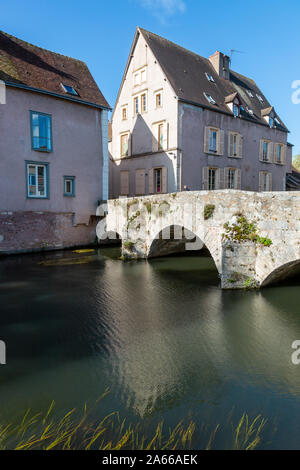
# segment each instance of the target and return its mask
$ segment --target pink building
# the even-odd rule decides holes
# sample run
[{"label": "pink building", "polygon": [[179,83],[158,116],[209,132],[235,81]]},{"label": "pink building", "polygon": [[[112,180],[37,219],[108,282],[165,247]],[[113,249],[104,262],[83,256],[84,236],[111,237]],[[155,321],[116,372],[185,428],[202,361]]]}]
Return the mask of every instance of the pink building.
[{"label": "pink building", "polygon": [[90,73],[85,63],[29,44],[5,33],[0,32],[0,139],[0,253],[7,253],[45,249],[55,249],[89,244],[95,240],[96,210],[99,201],[108,199],[108,138],[107,134],[109,106]]}]

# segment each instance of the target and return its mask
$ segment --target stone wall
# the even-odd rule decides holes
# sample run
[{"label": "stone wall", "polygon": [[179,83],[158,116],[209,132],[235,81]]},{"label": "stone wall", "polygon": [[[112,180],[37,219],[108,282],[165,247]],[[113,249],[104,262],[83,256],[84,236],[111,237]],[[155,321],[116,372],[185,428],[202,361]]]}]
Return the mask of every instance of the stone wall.
[{"label": "stone wall", "polygon": [[[162,230],[171,226],[181,226],[193,233],[209,250],[220,276],[223,288],[259,287],[282,278],[289,272],[291,267],[295,268],[300,261],[300,192],[270,192],[260,193],[232,190],[221,190],[219,191],[203,191],[185,192],[136,198],[126,198],[108,201],[107,230],[119,233],[123,241],[123,256],[130,258],[146,258],[153,255],[153,246]],[[236,225],[238,216],[244,216],[249,223],[254,223],[260,241],[249,239],[235,241],[224,238],[225,230],[224,224]],[[209,218],[204,217],[208,206],[214,207]],[[166,254],[167,244],[164,239],[162,254]],[[185,248],[193,250],[194,243],[189,242]],[[174,249],[172,239],[169,248]]]},{"label": "stone wall", "polygon": [[88,225],[82,224],[78,225],[74,225],[74,217],[72,213],[38,212],[30,212],[0,211],[0,254],[6,254],[46,250],[67,248],[68,247],[88,245],[95,241],[96,227],[97,217],[91,217]]}]

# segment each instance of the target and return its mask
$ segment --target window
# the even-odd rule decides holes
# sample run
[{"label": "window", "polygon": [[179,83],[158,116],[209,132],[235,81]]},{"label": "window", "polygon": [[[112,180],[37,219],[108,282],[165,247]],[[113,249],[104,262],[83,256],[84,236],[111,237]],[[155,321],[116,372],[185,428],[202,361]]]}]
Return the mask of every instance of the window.
[{"label": "window", "polygon": [[213,168],[209,168],[208,171],[208,188],[209,190],[213,190],[217,189],[217,169]]},{"label": "window", "polygon": [[42,164],[36,163],[26,162],[26,171],[27,175],[26,179],[27,187],[27,198],[48,198],[48,164]]},{"label": "window", "polygon": [[275,117],[274,120],[276,124],[276,125],[280,125],[280,123],[277,117]]},{"label": "window", "polygon": [[211,129],[209,131],[209,151],[212,152],[217,152],[217,130]]},{"label": "window", "polygon": [[121,156],[122,157],[127,157],[128,155],[128,143],[129,135],[127,132],[126,134],[122,134],[120,138]]},{"label": "window", "polygon": [[32,148],[39,151],[52,152],[52,129],[51,116],[46,114],[31,111],[31,122],[32,144]]},{"label": "window", "polygon": [[235,189],[236,185],[236,170],[231,168],[228,169],[228,174],[227,187],[230,189]]},{"label": "window", "polygon": [[147,80],[147,70],[148,69],[144,68],[137,71],[133,74],[133,78],[134,86],[137,86],[141,84],[146,82]]},{"label": "window", "polygon": [[64,196],[73,197],[75,197],[75,177],[73,176],[64,176]]},{"label": "window", "polygon": [[274,145],[274,162],[278,164],[285,164],[286,157],[285,156],[285,146],[282,144],[278,143]]},{"label": "window", "polygon": [[139,97],[135,97],[134,100],[134,115],[137,115],[139,112]]},{"label": "window", "polygon": [[250,98],[253,98],[254,95],[253,94],[250,90],[246,90],[247,93]]},{"label": "window", "polygon": [[141,72],[141,83],[147,82],[146,81],[146,69],[143,69]]},{"label": "window", "polygon": [[158,168],[154,169],[154,185],[155,193],[161,193],[162,191],[162,170],[161,168]]},{"label": "window", "polygon": [[156,108],[158,108],[162,107],[162,93],[160,92],[158,93],[156,93],[155,98]]},{"label": "window", "polygon": [[71,86],[65,84],[61,84],[64,90],[67,94],[78,96],[78,94],[76,90]]},{"label": "window", "polygon": [[253,110],[248,107],[246,109],[249,114],[250,114],[253,118],[254,114]]},{"label": "window", "polygon": [[206,77],[208,81],[214,82],[214,78],[212,77],[213,76],[207,73],[205,73]]},{"label": "window", "polygon": [[122,120],[127,120],[127,106],[123,106],[125,107],[122,107]]},{"label": "window", "polygon": [[164,124],[162,123],[158,125],[158,150],[163,150],[164,146]]},{"label": "window", "polygon": [[142,113],[146,112],[147,110],[147,102],[146,95],[144,92],[141,96],[141,107]]},{"label": "window", "polygon": [[239,116],[239,106],[237,104],[233,104],[233,108],[232,108],[234,116],[237,117]]},{"label": "window", "polygon": [[269,116],[268,123],[269,121],[269,126],[272,128],[274,125],[274,119],[273,118]]},{"label": "window", "polygon": [[263,141],[262,152],[262,159],[264,162],[268,162],[269,150],[269,142],[267,141]]},{"label": "window", "polygon": [[239,135],[236,133],[231,132],[229,135],[229,156],[232,157],[236,157],[240,156],[238,154],[239,149],[238,148]]},{"label": "window", "polygon": [[204,95],[207,100],[210,104],[216,104],[215,100],[213,99],[211,95],[210,95],[205,92],[204,91]]},{"label": "window", "polygon": [[263,103],[264,101],[261,95],[257,94],[256,95],[257,97],[260,102]]},{"label": "window", "polygon": [[213,127],[205,127],[204,132],[204,152],[207,153],[211,153],[215,155],[219,155],[220,156],[224,154],[224,131],[220,129]]},{"label": "window", "polygon": [[272,189],[272,173],[268,172],[259,172],[259,191],[271,191]]}]

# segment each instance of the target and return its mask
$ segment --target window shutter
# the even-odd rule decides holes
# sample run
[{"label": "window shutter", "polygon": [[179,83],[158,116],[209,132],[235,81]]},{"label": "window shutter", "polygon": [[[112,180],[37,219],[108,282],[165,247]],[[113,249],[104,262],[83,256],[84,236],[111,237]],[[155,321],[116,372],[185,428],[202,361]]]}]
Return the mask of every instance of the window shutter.
[{"label": "window shutter", "polygon": [[158,128],[157,124],[154,124],[152,127],[152,152],[154,152],[158,151],[159,146],[158,139]]},{"label": "window shutter", "polygon": [[269,142],[268,149],[268,154],[267,159],[268,157],[268,162],[272,162],[273,148],[273,143],[271,142]]},{"label": "window shutter", "polygon": [[234,170],[236,171],[235,185],[235,189],[241,189],[241,170],[239,169]]},{"label": "window shutter", "polygon": [[154,170],[152,167],[148,172],[148,190],[149,194],[153,194],[154,192]]},{"label": "window shutter", "polygon": [[127,196],[129,193],[129,171],[121,171],[120,174],[120,194],[123,195]]},{"label": "window shutter", "polygon": [[233,134],[231,133],[229,133],[228,144],[228,156],[231,157],[233,156]]},{"label": "window shutter", "polygon": [[243,136],[239,134],[238,137],[238,157],[241,158],[242,158],[243,150]]},{"label": "window shutter", "polygon": [[128,156],[131,156],[132,154],[132,134],[130,133],[128,137]]},{"label": "window shutter", "polygon": [[204,138],[204,151],[205,153],[209,153],[209,135],[210,129],[209,127],[205,127]]},{"label": "window shutter", "polygon": [[229,168],[225,168],[224,171],[224,188],[227,189],[229,188],[228,180],[229,178]]},{"label": "window shutter", "polygon": [[217,189],[224,189],[224,170],[223,168],[219,168],[217,172]]},{"label": "window shutter", "polygon": [[144,195],[145,193],[145,169],[140,169],[136,170],[136,195]]},{"label": "window shutter", "polygon": [[262,161],[263,161],[263,140],[260,140],[260,145],[259,156],[259,160]]},{"label": "window shutter", "polygon": [[224,153],[224,132],[223,130],[219,130],[217,134],[218,141],[218,145],[217,150],[219,155],[223,155]]},{"label": "window shutter", "polygon": [[202,170],[202,189],[204,190],[208,190],[208,167],[203,167]]},{"label": "window shutter", "polygon": [[287,149],[286,145],[283,145],[282,148],[282,164],[286,164],[286,149]]},{"label": "window shutter", "polygon": [[259,172],[259,192],[262,192],[264,188],[263,183],[263,177],[264,173],[263,172]]},{"label": "window shutter", "polygon": [[162,193],[167,193],[168,189],[167,178],[167,167],[162,167]]},{"label": "window shutter", "polygon": [[163,149],[166,150],[168,149],[168,131],[169,126],[167,122],[165,122],[163,126]]},{"label": "window shutter", "polygon": [[268,191],[272,191],[272,173],[268,173]]}]

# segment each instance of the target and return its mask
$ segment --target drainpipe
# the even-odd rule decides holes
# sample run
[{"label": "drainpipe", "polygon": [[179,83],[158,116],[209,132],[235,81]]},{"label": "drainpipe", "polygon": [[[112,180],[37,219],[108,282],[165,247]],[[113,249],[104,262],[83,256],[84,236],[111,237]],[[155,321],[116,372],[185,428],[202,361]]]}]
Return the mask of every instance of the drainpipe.
[{"label": "drainpipe", "polygon": [[103,158],[102,177],[102,200],[107,201],[109,196],[108,191],[109,183],[108,178],[109,180],[109,169],[108,146],[108,110],[101,110],[101,120],[102,142],[102,154]]},{"label": "drainpipe", "polygon": [[178,191],[182,191],[182,164],[183,158],[182,143],[182,123],[184,112],[184,108],[181,104],[180,107],[179,119],[178,132],[178,145],[179,151],[178,166],[179,180],[177,184],[177,189]]}]

